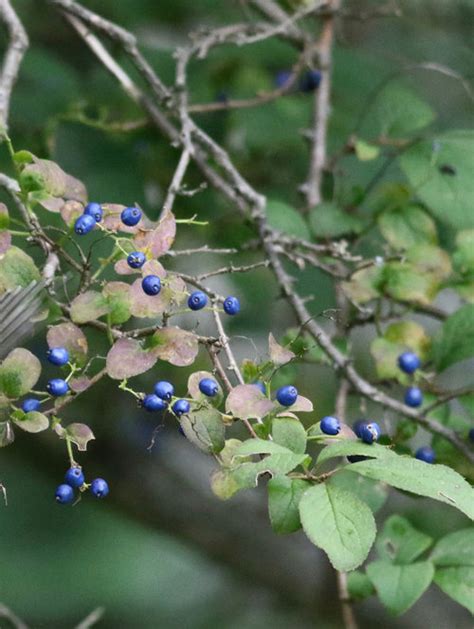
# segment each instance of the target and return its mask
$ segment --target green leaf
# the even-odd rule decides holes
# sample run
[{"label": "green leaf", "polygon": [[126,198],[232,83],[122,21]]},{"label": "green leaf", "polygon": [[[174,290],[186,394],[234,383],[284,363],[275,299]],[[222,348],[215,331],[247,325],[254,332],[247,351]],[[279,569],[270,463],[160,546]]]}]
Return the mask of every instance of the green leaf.
[{"label": "green leaf", "polygon": [[375,589],[367,575],[360,571],[354,571],[347,574],[347,585],[350,598],[356,601],[364,600],[375,593]]},{"label": "green leaf", "polygon": [[367,504],[374,514],[384,505],[388,495],[388,489],[386,485],[360,475],[353,474],[345,470],[341,470],[331,476],[327,482],[331,485],[334,485],[355,495],[363,502]]},{"label": "green leaf", "polygon": [[380,133],[383,136],[394,137],[398,138],[405,137],[430,124],[435,119],[435,114],[429,105],[418,97],[413,91],[398,83],[390,82],[380,93],[377,97],[373,109],[372,116],[378,120]]},{"label": "green leaf", "polygon": [[284,475],[295,469],[299,465],[308,460],[308,456],[289,452],[282,452],[269,455],[260,461],[256,462],[244,462],[237,465],[229,471],[232,478],[237,485],[239,489],[243,489],[256,487],[258,482],[258,478],[263,474],[269,473],[271,476]]},{"label": "green leaf", "polygon": [[32,411],[27,413],[22,413],[23,416],[19,419],[13,419],[14,423],[20,428],[26,432],[35,433],[41,432],[45,430],[49,427],[49,419],[43,414],[36,411]]},{"label": "green leaf", "polygon": [[398,564],[407,564],[411,563],[433,544],[433,539],[429,536],[414,528],[409,521],[398,515],[393,515],[386,520],[382,531],[378,537],[376,543],[376,547],[380,558]]},{"label": "green leaf", "polygon": [[437,233],[435,224],[431,217],[423,210],[419,206],[409,205],[402,207],[396,208],[382,213],[378,219],[378,225],[381,232],[385,239],[396,249],[406,250],[411,246],[420,243],[437,244]]},{"label": "green leaf", "polygon": [[[474,215],[471,204],[474,197],[474,179],[472,175],[474,168],[474,131],[453,130],[438,136],[434,139],[418,142],[402,153],[399,159],[400,165],[419,197],[439,220],[457,229],[466,229],[474,226]],[[449,165],[453,170],[449,171],[443,166]]]},{"label": "green leaf", "polygon": [[469,610],[474,615],[474,567],[470,566],[458,566],[456,567],[440,568],[436,570],[434,581],[438,587],[455,601]]},{"label": "green leaf", "polygon": [[10,352],[0,366],[0,390],[7,398],[16,399],[28,393],[36,384],[41,373],[41,364],[37,357],[28,350],[21,348],[17,348]]},{"label": "green leaf", "polygon": [[355,150],[357,157],[360,161],[370,161],[376,159],[380,154],[380,148],[361,139],[357,139],[355,143]]},{"label": "green leaf", "polygon": [[335,569],[342,571],[352,570],[359,566],[366,558],[374,541],[376,531],[374,518],[369,507],[354,495],[336,486],[324,483],[315,486],[305,492],[300,502],[300,515],[303,528],[306,534],[313,543],[325,551]]},{"label": "green leaf", "polygon": [[474,229],[459,231],[456,237],[456,243],[457,247],[453,255],[453,260],[456,270],[462,275],[471,278],[474,273]]},{"label": "green leaf", "polygon": [[106,298],[101,293],[91,290],[89,290],[76,296],[71,304],[71,310],[70,314],[71,318],[74,323],[82,324],[100,317],[106,314],[109,310]]},{"label": "green leaf", "polygon": [[129,285],[123,282],[108,282],[103,289],[102,294],[106,301],[108,311],[110,318],[110,323],[113,325],[121,324],[127,321],[131,316],[131,307]]},{"label": "green leaf", "polygon": [[406,456],[399,456],[392,452],[392,456],[379,459],[373,459],[352,464],[344,468],[355,473],[359,473],[367,477],[385,482],[392,486],[415,494],[432,498],[450,505],[458,509],[474,520],[474,490],[465,479],[449,467],[442,465],[429,465],[416,459]]},{"label": "green leaf", "polygon": [[310,234],[308,226],[302,216],[295,209],[283,202],[274,200],[268,200],[266,209],[268,220],[270,226],[288,235],[303,239],[310,240]]},{"label": "green leaf", "polygon": [[381,601],[393,615],[399,615],[406,611],[419,599],[429,586],[434,576],[434,568],[432,563],[428,561],[414,563],[409,565],[397,565],[381,560],[369,564],[366,569],[367,574],[371,580]]},{"label": "green leaf", "polygon": [[370,348],[371,354],[375,361],[378,377],[382,379],[390,379],[394,378],[403,384],[408,384],[408,377],[401,371],[398,365],[398,358],[400,354],[408,349],[413,351],[419,355],[422,360],[426,358],[430,343],[430,338],[426,333],[422,326],[412,321],[401,321],[389,325],[385,331],[382,337],[377,338],[372,341]]},{"label": "green leaf", "polygon": [[185,435],[190,441],[200,449],[209,453],[218,453],[224,448],[225,442],[225,428],[220,412],[213,408],[192,408],[189,413],[181,417],[180,422]]},{"label": "green leaf", "polygon": [[27,287],[34,281],[39,281],[41,276],[32,258],[20,249],[12,245],[0,258],[0,294],[8,290],[14,289],[18,287]]},{"label": "green leaf", "polygon": [[296,479],[291,479],[286,476],[276,476],[268,481],[268,498],[269,514],[272,527],[275,533],[282,534],[291,533],[301,528],[299,512],[299,503],[303,493],[307,490],[309,485],[307,481]]},{"label": "green leaf", "polygon": [[442,567],[449,566],[470,566],[474,567],[474,527],[463,529],[449,534],[439,540],[436,544],[431,554],[430,558],[436,566]]},{"label": "green leaf", "polygon": [[258,454],[291,454],[291,450],[287,447],[271,441],[257,438],[249,439],[242,443],[235,451],[234,456],[248,456]]},{"label": "green leaf", "polygon": [[344,456],[346,457],[356,455],[384,459],[398,456],[389,448],[375,443],[369,445],[357,440],[352,440],[344,439],[327,446],[319,453],[316,463],[319,465],[332,458]]},{"label": "green leaf", "polygon": [[458,362],[471,357],[474,355],[474,304],[467,304],[454,313],[446,320],[438,331],[433,342],[432,357],[439,372]]},{"label": "green leaf", "polygon": [[283,417],[278,417],[273,419],[272,426],[272,434],[274,442],[283,446],[296,453],[304,453],[306,450],[306,445],[307,437],[305,429],[299,420],[295,418]]},{"label": "green leaf", "polygon": [[424,273],[408,262],[390,262],[385,265],[384,270],[384,289],[387,294],[397,300],[403,302],[408,301],[428,305],[432,302],[439,289],[440,283],[439,279],[434,274]]},{"label": "green leaf", "polygon": [[349,281],[342,282],[341,285],[344,292],[349,299],[358,303],[363,304],[368,302],[380,296],[380,290],[382,286],[384,278],[384,272],[383,268],[376,265],[358,270],[354,273]]},{"label": "green leaf", "polygon": [[363,224],[361,219],[346,212],[336,205],[332,203],[322,203],[311,209],[309,216],[309,221],[313,234],[318,238],[332,238],[341,236],[345,234],[358,233],[361,231]]}]

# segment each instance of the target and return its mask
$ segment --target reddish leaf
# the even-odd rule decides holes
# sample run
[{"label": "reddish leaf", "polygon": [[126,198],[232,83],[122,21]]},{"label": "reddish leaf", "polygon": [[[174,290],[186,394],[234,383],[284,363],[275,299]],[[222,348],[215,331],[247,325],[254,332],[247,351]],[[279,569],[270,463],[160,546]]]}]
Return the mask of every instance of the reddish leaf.
[{"label": "reddish leaf", "polygon": [[199,400],[203,398],[203,394],[199,391],[199,383],[202,379],[207,378],[215,379],[217,383],[216,377],[212,373],[205,371],[198,371],[193,373],[189,376],[187,385],[189,394],[193,399]]},{"label": "reddish leaf", "polygon": [[77,201],[69,200],[62,204],[60,211],[63,220],[69,227],[73,225],[78,217],[83,214],[84,208],[83,204]]},{"label": "reddish leaf", "polygon": [[293,352],[277,343],[272,333],[270,333],[268,341],[269,345],[269,355],[272,362],[276,365],[283,365],[291,361],[295,356]]},{"label": "reddish leaf", "polygon": [[71,423],[65,428],[60,424],[56,424],[55,429],[56,433],[63,439],[68,439],[77,445],[79,451],[86,451],[88,442],[95,439],[95,437],[90,427],[82,423]]},{"label": "reddish leaf", "polygon": [[120,259],[115,263],[114,268],[115,272],[120,275],[127,275],[140,274],[142,269],[134,269],[129,266],[126,259]]},{"label": "reddish leaf", "polygon": [[155,356],[172,364],[178,366],[186,366],[193,363],[198,353],[198,341],[197,337],[194,333],[183,330],[177,327],[168,327],[157,330],[152,337],[152,351]]},{"label": "reddish leaf", "polygon": [[82,366],[86,360],[88,349],[87,339],[81,329],[72,323],[66,322],[49,328],[47,335],[47,343],[50,348],[59,347],[64,347],[69,351],[72,361]]},{"label": "reddish leaf", "polygon": [[120,231],[135,234],[139,229],[140,223],[134,227],[127,226],[122,222],[120,217],[121,213],[125,208],[127,206],[116,204],[102,204],[103,211],[104,215],[102,223],[104,227],[112,231]]},{"label": "reddish leaf", "polygon": [[298,395],[297,399],[293,405],[289,407],[292,412],[313,412],[313,404],[308,398]]},{"label": "reddish leaf", "polygon": [[251,418],[260,419],[266,415],[274,408],[274,404],[261,392],[259,388],[251,384],[237,385],[229,394],[226,401],[226,412],[231,413],[236,417],[242,419],[249,419]]},{"label": "reddish leaf", "polygon": [[131,339],[122,338],[117,340],[109,352],[107,356],[106,366],[108,375],[112,378],[120,380],[138,375],[147,371],[153,367],[156,362],[157,357],[153,351],[143,349],[138,341]]},{"label": "reddish leaf", "polygon": [[176,233],[176,223],[174,215],[169,211],[167,211],[154,229],[148,230],[140,229],[134,238],[134,242],[138,248],[142,250],[150,256],[156,258],[161,256],[167,252],[171,247],[174,241]]},{"label": "reddish leaf", "polygon": [[76,393],[81,393],[86,390],[91,386],[91,380],[86,376],[78,376],[80,377],[73,378],[69,381],[69,385],[72,391]]}]

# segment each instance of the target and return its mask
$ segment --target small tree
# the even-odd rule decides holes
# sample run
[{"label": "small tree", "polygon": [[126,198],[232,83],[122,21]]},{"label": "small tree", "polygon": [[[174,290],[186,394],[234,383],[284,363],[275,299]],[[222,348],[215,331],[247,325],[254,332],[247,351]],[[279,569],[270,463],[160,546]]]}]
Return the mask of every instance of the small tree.
[{"label": "small tree", "polygon": [[[16,428],[34,433],[52,428],[65,443],[74,479],[67,486],[105,496],[107,486],[86,483],[75,449],[85,452],[94,432],[84,423],[63,424],[61,410],[106,376],[117,382],[120,395],[133,395],[146,410],[164,412],[196,447],[214,456],[217,466],[210,483],[215,494],[223,500],[266,479],[270,520],[276,533],[292,533],[302,527],[310,540],[326,552],[337,573],[345,626],[355,627],[352,602],[376,593],[388,610],[399,615],[413,605],[433,581],[458,603],[474,611],[471,592],[474,564],[466,549],[474,547],[473,528],[458,530],[436,542],[395,513],[384,522],[377,536],[374,515],[384,503],[389,487],[446,503],[473,519],[472,462],[472,419],[449,404],[453,400],[472,410],[473,388],[441,389],[436,375],[474,354],[472,187],[473,134],[464,130],[432,133],[432,108],[396,80],[387,81],[372,96],[369,112],[378,122],[376,135],[364,135],[363,119],[338,152],[327,155],[327,136],[331,107],[331,66],[335,26],[343,11],[337,1],[304,3],[290,13],[272,0],[250,1],[261,18],[196,34],[188,46],[177,49],[175,84],[166,85],[141,54],[133,35],[71,0],[50,0],[132,100],[181,153],[158,220],[152,223],[140,209],[111,203],[91,203],[85,185],[56,164],[15,146],[7,131],[9,101],[28,38],[8,0],[0,0],[0,14],[11,35],[0,79],[0,119],[13,173],[0,175],[0,184],[8,191],[12,203],[0,207],[0,336],[4,358],[0,368],[0,446],[12,444]],[[286,98],[300,91],[315,99],[307,180],[300,188],[303,200],[298,211],[279,200],[265,198],[237,168],[229,152],[194,121],[199,112],[239,110]],[[225,198],[251,227],[257,261],[246,266],[225,265],[209,273],[190,275],[166,268],[167,256],[196,255],[202,251],[172,250],[177,228],[190,229],[203,223],[195,218],[176,219],[173,210],[178,195],[197,193],[184,187],[189,164],[194,163],[213,190]],[[223,99],[209,103],[194,103],[188,81],[188,65],[223,44],[247,46],[272,38],[285,38],[298,53],[291,69],[279,75],[274,89],[247,99]],[[216,275],[249,272],[265,266],[294,313],[295,323],[280,340],[269,334],[267,359],[237,361],[226,329],[226,316],[238,316],[239,300],[210,290],[207,279]],[[277,388],[282,366],[300,361],[328,365],[339,381],[333,416],[308,426],[299,416],[313,411],[312,401],[298,394],[291,382]],[[64,372],[37,392],[42,367],[39,358],[18,345],[33,318],[48,316],[49,359]],[[380,158],[381,164],[368,187],[354,189],[342,205],[325,179],[336,177],[344,155],[363,164]],[[333,284],[338,308],[322,312],[305,301],[293,274],[305,266],[322,270]],[[189,369],[188,390],[179,395],[162,384],[153,394],[144,394],[136,377],[152,369],[158,360]],[[370,323],[378,333],[369,346],[375,374],[366,378],[354,363],[351,332]],[[184,311],[209,311],[216,327],[212,335],[201,335],[194,326],[176,326],[172,319]],[[348,401],[372,401],[383,418],[354,423]],[[432,302],[445,287],[457,292],[462,304],[450,315]],[[111,346],[104,360],[88,344],[88,329],[103,333]],[[101,40],[110,40],[127,58],[137,78],[126,72]],[[426,445],[413,456],[410,441],[419,428],[426,430]],[[209,371],[191,371],[200,347],[209,355]],[[400,171],[388,184],[378,185],[389,164],[396,160]],[[432,335],[413,317],[421,313],[438,323]],[[94,248],[105,239],[110,243],[108,257],[97,258]],[[360,245],[361,237],[372,229],[376,243],[371,249]],[[51,227],[50,212],[61,214],[62,227]],[[27,253],[25,245],[38,247],[38,263]],[[362,567],[375,541],[377,558]],[[71,502],[73,491],[57,494],[59,502]],[[66,273],[74,275],[66,290],[60,278]],[[439,239],[440,230],[450,229],[453,239]],[[295,225],[303,225],[304,236],[295,236]],[[244,440],[236,429],[241,424],[248,433]]]}]

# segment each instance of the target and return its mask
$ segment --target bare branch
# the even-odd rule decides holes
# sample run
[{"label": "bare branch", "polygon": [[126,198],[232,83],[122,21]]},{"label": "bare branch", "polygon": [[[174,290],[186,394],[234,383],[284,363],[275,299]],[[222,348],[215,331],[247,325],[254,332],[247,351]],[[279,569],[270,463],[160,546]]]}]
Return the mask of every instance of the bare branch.
[{"label": "bare branch", "polygon": [[[305,195],[308,209],[321,203],[321,184],[327,156],[327,133],[330,111],[332,52],[336,19],[333,13],[325,17],[318,46],[319,56],[319,64],[321,75],[321,80],[314,97],[313,118],[311,145],[311,153],[309,171],[307,180],[302,189]],[[329,7],[336,13],[340,5],[340,0],[330,0]]]},{"label": "bare branch", "polygon": [[0,73],[0,132],[6,132],[8,125],[8,120],[11,94],[18,75],[19,69],[25,52],[28,46],[28,38],[25,30],[17,15],[13,9],[9,0],[0,0],[0,19],[5,25],[8,31],[9,39],[9,43]]}]

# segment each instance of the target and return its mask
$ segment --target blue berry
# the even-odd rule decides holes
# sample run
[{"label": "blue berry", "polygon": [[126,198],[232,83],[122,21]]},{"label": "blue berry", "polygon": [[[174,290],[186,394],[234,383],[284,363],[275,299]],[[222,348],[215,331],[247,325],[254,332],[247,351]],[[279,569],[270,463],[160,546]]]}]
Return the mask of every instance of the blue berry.
[{"label": "blue berry", "polygon": [[352,429],[358,438],[361,438],[361,431],[362,429],[368,422],[364,420],[360,419],[355,421],[352,427]]},{"label": "blue berry", "polygon": [[229,296],[223,301],[223,306],[225,313],[229,315],[233,315],[237,314],[240,310],[240,304],[239,299],[233,296]]},{"label": "blue berry", "polygon": [[253,383],[265,396],[266,394],[266,388],[265,383],[261,381],[258,381]]},{"label": "blue berry", "polygon": [[101,478],[97,478],[92,481],[90,489],[93,495],[98,498],[103,498],[107,496],[109,492],[109,488],[108,484],[105,480]]},{"label": "blue berry", "polygon": [[160,381],[155,384],[154,391],[157,396],[162,399],[166,401],[170,401],[174,393],[174,386],[170,382],[166,381]]},{"label": "blue berry", "polygon": [[421,362],[418,356],[412,352],[408,351],[401,354],[398,358],[398,365],[401,370],[407,374],[411,374],[415,372],[420,366]]},{"label": "blue berry", "polygon": [[434,450],[429,446],[424,446],[419,448],[418,448],[415,454],[415,458],[430,464],[434,463],[436,458]]},{"label": "blue berry", "polygon": [[26,413],[34,411],[38,411],[40,408],[40,401],[34,398],[28,398],[23,401],[21,409]]},{"label": "blue berry", "polygon": [[205,307],[208,301],[208,299],[205,293],[201,291],[195,291],[188,297],[188,306],[191,310],[196,311],[201,309]]},{"label": "blue berry", "polygon": [[146,261],[146,257],[144,253],[139,251],[137,251],[129,254],[127,258],[127,262],[130,267],[134,269],[137,269],[142,267]]},{"label": "blue berry", "polygon": [[150,296],[155,296],[159,294],[161,290],[161,281],[159,277],[155,275],[148,275],[143,278],[142,283],[142,288],[145,293]]},{"label": "blue berry", "polygon": [[404,400],[406,405],[414,408],[422,405],[423,399],[423,395],[421,390],[417,387],[413,386],[406,389]]},{"label": "blue berry", "polygon": [[468,436],[470,440],[470,441],[474,442],[474,428],[471,428],[469,431]]},{"label": "blue berry", "polygon": [[380,428],[378,424],[374,422],[369,422],[360,428],[360,437],[362,441],[368,444],[372,444],[373,442],[377,441],[380,436],[381,432]]},{"label": "blue berry", "polygon": [[167,403],[161,398],[154,394],[149,394],[144,397],[142,404],[147,411],[152,412],[161,411],[167,408]]},{"label": "blue berry", "polygon": [[67,349],[63,347],[52,348],[52,349],[48,350],[47,355],[48,360],[53,364],[59,366],[63,366],[69,362],[69,353]]},{"label": "blue berry", "polygon": [[203,378],[199,383],[199,390],[205,395],[209,397],[215,397],[219,391],[219,386],[216,381],[211,378]]},{"label": "blue berry", "polygon": [[298,391],[294,386],[290,385],[286,385],[278,389],[276,396],[277,401],[283,406],[290,406],[294,404],[298,396]]},{"label": "blue berry", "polygon": [[65,482],[73,488],[78,488],[82,486],[85,481],[85,477],[82,471],[79,467],[72,467],[65,473]]},{"label": "blue berry", "polygon": [[49,381],[47,384],[46,388],[49,394],[55,397],[65,396],[69,390],[69,384],[63,379],[57,378]]},{"label": "blue berry", "polygon": [[60,504],[67,504],[72,502],[74,498],[74,491],[72,487],[68,484],[62,484],[57,487],[55,495],[56,502]]},{"label": "blue berry", "polygon": [[122,211],[121,215],[121,219],[124,224],[128,226],[136,226],[141,219],[142,213],[140,209],[136,207],[127,207]]},{"label": "blue berry", "polygon": [[321,431],[326,434],[331,435],[336,435],[340,432],[341,428],[340,422],[338,418],[330,416],[326,416],[321,420],[320,425]]},{"label": "blue berry", "polygon": [[300,84],[300,91],[307,93],[312,92],[318,88],[320,84],[322,76],[320,70],[308,70],[301,79]]},{"label": "blue berry", "polygon": [[290,79],[290,78],[292,74],[290,70],[282,70],[278,72],[277,72],[274,78],[274,82],[275,86],[279,89],[286,87],[286,85]]},{"label": "blue berry", "polygon": [[103,216],[103,212],[102,208],[100,204],[95,202],[90,202],[92,203],[87,204],[84,210],[84,215],[89,215],[93,217],[96,222],[100,222],[101,221]]},{"label": "blue berry", "polygon": [[176,416],[179,417],[184,414],[188,413],[190,409],[190,404],[187,400],[183,399],[179,399],[172,405],[172,409]]},{"label": "blue berry", "polygon": [[85,235],[91,231],[95,227],[96,223],[95,219],[91,216],[87,214],[83,214],[75,221],[74,228],[75,233],[79,235]]}]

